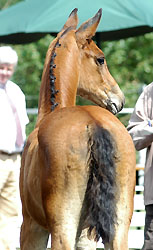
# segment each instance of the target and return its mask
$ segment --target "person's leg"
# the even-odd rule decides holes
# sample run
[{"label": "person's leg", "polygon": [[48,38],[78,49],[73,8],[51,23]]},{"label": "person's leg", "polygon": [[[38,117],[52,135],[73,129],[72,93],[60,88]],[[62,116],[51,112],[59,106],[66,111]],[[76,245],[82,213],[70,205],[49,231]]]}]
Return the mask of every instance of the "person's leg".
[{"label": "person's leg", "polygon": [[3,250],[12,250],[16,249],[15,245],[16,243],[16,239],[20,236],[16,236],[17,232],[18,209],[19,199],[19,179],[20,159],[20,155],[6,156],[8,155],[0,155],[0,209],[0,249]]},{"label": "person's leg", "polygon": [[151,205],[149,205],[145,206],[146,213],[145,222],[144,237],[144,244],[142,250],[152,250],[153,248],[153,204]]}]

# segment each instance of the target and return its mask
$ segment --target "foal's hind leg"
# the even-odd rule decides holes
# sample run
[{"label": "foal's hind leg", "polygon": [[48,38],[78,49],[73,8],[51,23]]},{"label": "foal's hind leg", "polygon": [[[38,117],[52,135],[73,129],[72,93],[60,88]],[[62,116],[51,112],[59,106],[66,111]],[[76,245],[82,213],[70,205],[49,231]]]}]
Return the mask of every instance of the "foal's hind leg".
[{"label": "foal's hind leg", "polygon": [[[51,249],[54,250],[76,250],[76,237],[79,220],[80,210],[81,210],[80,197],[76,196],[75,192],[74,191],[71,195],[70,190],[63,189],[62,193],[60,195],[59,189],[57,193],[55,191],[56,197],[55,195],[53,199],[53,195],[52,193],[50,197],[49,196],[45,202],[45,210],[48,226],[51,233]],[[73,189],[72,187],[71,190]],[[66,193],[67,190],[67,195]]]},{"label": "foal's hind leg", "polygon": [[130,184],[132,183],[132,179],[131,178],[131,183],[125,183],[125,188],[121,189],[120,194],[120,198],[117,205],[117,222],[114,240],[109,244],[105,244],[105,249],[108,250],[128,250],[128,234],[131,220],[133,211],[133,193],[134,185]]},{"label": "foal's hind leg", "polygon": [[20,238],[20,249],[23,250],[46,250],[49,236],[49,233],[39,225],[31,218],[27,216],[24,216],[24,220],[21,227]]},{"label": "foal's hind leg", "polygon": [[[43,194],[48,194],[45,196],[43,196],[43,205],[48,225],[49,230],[51,233],[51,250],[76,250],[76,241],[77,233],[80,217],[81,210],[87,183],[87,174],[79,169],[78,168],[70,170],[68,169],[64,176],[61,172],[57,170],[62,169],[55,166],[56,172],[51,172],[52,176],[50,178],[49,173],[45,182],[43,182]],[[56,182],[54,182],[54,178],[53,174],[58,172]]]},{"label": "foal's hind leg", "polygon": [[127,211],[127,215],[125,212],[124,216],[121,215],[120,219],[118,221],[118,226],[116,228],[116,232],[114,240],[110,243],[104,244],[105,246],[104,250],[126,250],[130,249],[128,247],[128,234],[129,226],[130,222],[127,221],[128,213]]}]

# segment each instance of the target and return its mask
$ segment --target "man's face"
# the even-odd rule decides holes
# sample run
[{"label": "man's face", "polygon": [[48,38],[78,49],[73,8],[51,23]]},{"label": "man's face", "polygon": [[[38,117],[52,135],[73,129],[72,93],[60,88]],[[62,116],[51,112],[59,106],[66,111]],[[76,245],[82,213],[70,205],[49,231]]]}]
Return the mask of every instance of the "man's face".
[{"label": "man's face", "polygon": [[10,79],[14,72],[14,65],[12,64],[0,64],[0,83],[2,84],[6,84],[6,82]]}]

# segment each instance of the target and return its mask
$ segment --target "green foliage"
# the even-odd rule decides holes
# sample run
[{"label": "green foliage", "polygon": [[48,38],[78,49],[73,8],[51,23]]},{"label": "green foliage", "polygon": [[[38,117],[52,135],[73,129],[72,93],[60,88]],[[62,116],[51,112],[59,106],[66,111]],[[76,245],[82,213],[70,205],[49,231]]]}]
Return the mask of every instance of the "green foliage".
[{"label": "green foliage", "polygon": [[26,135],[29,135],[33,130],[35,126],[37,118],[37,115],[30,114],[28,115],[29,119],[29,124],[27,124],[26,129]]},{"label": "green foliage", "polygon": [[134,107],[135,103],[137,99],[140,94],[142,86],[145,84],[149,84],[153,79],[153,70],[152,72],[153,58],[152,56],[153,52],[152,45],[153,33],[151,33],[143,36],[135,37],[117,41],[105,42],[101,44],[111,73],[114,77],[124,93],[126,98],[126,102],[125,107]]},{"label": "green foliage", "polygon": [[0,0],[0,10],[3,9],[7,8],[12,5],[17,4],[15,3],[22,1],[20,0]]}]

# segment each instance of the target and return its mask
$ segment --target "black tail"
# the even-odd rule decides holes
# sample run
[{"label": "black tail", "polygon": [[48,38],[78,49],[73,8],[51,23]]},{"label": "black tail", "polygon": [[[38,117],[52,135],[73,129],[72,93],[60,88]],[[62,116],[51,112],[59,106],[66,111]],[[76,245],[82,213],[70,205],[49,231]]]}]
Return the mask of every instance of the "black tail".
[{"label": "black tail", "polygon": [[85,198],[87,206],[87,219],[89,227],[89,235],[94,228],[96,234],[95,235],[95,239],[97,242],[101,236],[104,243],[108,243],[112,241],[114,237],[115,231],[115,224],[117,223],[116,208],[116,191],[117,193],[116,183],[115,152],[115,143],[112,137],[109,132],[105,129],[97,126],[95,131],[90,142],[91,153],[90,162],[90,175],[89,179]]}]

